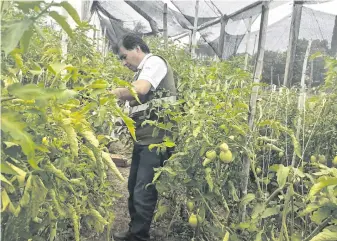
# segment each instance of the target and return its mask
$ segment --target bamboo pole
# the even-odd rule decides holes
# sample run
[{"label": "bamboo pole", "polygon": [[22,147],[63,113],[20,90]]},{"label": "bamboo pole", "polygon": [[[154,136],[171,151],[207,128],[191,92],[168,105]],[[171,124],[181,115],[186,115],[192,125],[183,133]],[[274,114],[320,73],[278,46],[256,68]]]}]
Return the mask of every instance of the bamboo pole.
[{"label": "bamboo pole", "polygon": [[196,0],[195,9],[194,24],[193,33],[192,31],[191,46],[191,57],[194,58],[196,57],[195,49],[196,45],[196,35],[198,27],[198,18],[199,4],[199,0]]},{"label": "bamboo pole", "polygon": [[273,64],[271,67],[271,77],[270,82],[271,80],[271,87],[273,84]]},{"label": "bamboo pole", "polygon": [[[306,72],[308,61],[309,56],[312,42],[311,39],[308,44],[304,60],[303,64],[301,80],[301,89],[298,102],[298,108],[299,114],[297,123],[296,134],[296,138],[299,139],[300,131],[301,133],[302,120],[301,115],[304,110],[305,99],[306,95],[306,87],[305,82]],[[294,151],[292,158],[292,162],[291,165],[294,166],[295,164],[296,159],[296,155]]]},{"label": "bamboo pole", "polygon": [[163,32],[164,44],[166,50],[168,46],[168,33],[167,16],[168,12],[167,3],[164,4],[163,21]]},{"label": "bamboo pole", "polygon": [[[63,30],[62,29],[61,42],[62,59],[62,63],[65,59],[67,54],[68,36],[67,33]],[[68,20],[68,14],[67,12],[63,7],[61,11],[62,16],[64,16],[66,23]]]},{"label": "bamboo pole", "polygon": [[107,29],[105,26],[103,30],[102,43],[102,54],[105,58],[106,54],[106,41],[107,43],[106,34]]},{"label": "bamboo pole", "polygon": [[312,60],[314,59],[310,60],[310,76],[308,84],[308,92],[312,91],[311,90],[312,85],[313,81],[313,74],[314,64],[314,60]]},{"label": "bamboo pole", "polygon": [[302,2],[299,2],[295,1],[293,6],[293,10],[291,22],[290,32],[289,37],[289,41],[287,53],[285,72],[283,85],[286,86],[291,86],[292,82],[293,74],[293,70],[295,58],[296,47],[298,39],[301,18],[302,12]]},{"label": "bamboo pole", "polygon": [[[62,29],[61,38],[61,63],[64,63],[66,61],[68,50],[68,43],[69,37],[66,32]],[[61,13],[64,17],[66,22],[68,22],[68,16],[69,16],[67,11],[63,8],[62,7]],[[61,72],[61,78],[62,78],[67,74],[67,70],[65,69],[64,68]]]},{"label": "bamboo pole", "polygon": [[279,73],[278,75],[278,86],[281,86]]},{"label": "bamboo pole", "polygon": [[223,58],[224,44],[226,37],[226,26],[228,22],[228,20],[227,16],[223,16],[221,19],[221,27],[219,40],[218,44],[219,58],[221,59]]},{"label": "bamboo pole", "polygon": [[[254,83],[257,84],[260,82],[261,74],[262,76],[263,66],[264,53],[266,38],[267,28],[268,24],[269,6],[269,2],[264,2],[262,5],[261,21],[260,25],[259,38],[258,46],[257,59],[256,65],[254,69]],[[250,131],[253,131],[254,125],[254,121],[256,110],[256,104],[258,95],[259,85],[253,85],[249,108],[250,110],[248,120]],[[250,162],[248,155],[245,155],[243,162],[243,179],[241,188],[242,196],[247,195],[248,181],[249,180]],[[246,216],[246,205],[242,206],[241,220],[244,221]],[[246,144],[248,144],[250,140],[246,139]]]},{"label": "bamboo pole", "polygon": [[[248,61],[249,55],[248,51],[249,47],[249,44],[251,33],[252,17],[250,17],[249,20],[247,32],[247,39],[246,44],[245,55],[244,70],[247,70],[248,68]],[[255,45],[254,46],[255,48]]]},{"label": "bamboo pole", "polygon": [[335,18],[334,28],[333,29],[333,33],[331,41],[331,56],[333,57],[337,57],[337,15]]}]

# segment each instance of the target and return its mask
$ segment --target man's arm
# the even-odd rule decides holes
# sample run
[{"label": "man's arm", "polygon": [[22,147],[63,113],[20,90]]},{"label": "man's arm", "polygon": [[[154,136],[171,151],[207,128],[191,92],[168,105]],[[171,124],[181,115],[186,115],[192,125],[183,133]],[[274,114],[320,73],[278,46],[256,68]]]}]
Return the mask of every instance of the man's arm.
[{"label": "man's arm", "polygon": [[[134,89],[137,94],[138,95],[143,96],[141,95],[145,95],[150,91],[151,87],[151,83],[149,81],[145,80],[138,80],[132,83]],[[117,88],[113,90],[112,89],[111,93],[116,95],[117,97],[118,98],[122,100],[126,100],[130,101],[135,99],[128,88]]]}]

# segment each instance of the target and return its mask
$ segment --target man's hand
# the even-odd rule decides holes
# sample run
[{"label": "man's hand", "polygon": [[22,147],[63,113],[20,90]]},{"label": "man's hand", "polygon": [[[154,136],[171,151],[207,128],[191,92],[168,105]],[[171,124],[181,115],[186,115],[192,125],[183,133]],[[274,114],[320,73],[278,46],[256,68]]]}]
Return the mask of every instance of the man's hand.
[{"label": "man's hand", "polygon": [[[151,88],[151,84],[149,81],[145,80],[138,80],[132,83],[132,84],[135,91],[137,95],[143,96],[147,94],[150,90]],[[128,88],[117,88],[111,91],[111,93],[117,96],[117,98],[121,99],[122,100],[126,100],[130,101],[135,99],[132,94]]]}]

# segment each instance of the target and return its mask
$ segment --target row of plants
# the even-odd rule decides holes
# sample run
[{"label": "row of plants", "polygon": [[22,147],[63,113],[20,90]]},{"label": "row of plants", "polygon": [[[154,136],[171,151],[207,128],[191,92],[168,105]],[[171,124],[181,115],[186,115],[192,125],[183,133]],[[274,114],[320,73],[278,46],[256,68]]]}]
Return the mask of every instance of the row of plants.
[{"label": "row of plants", "polygon": [[[116,199],[120,196],[115,190],[114,185],[124,179],[111,159],[107,146],[115,141],[110,136],[115,118],[121,117],[129,128],[130,133],[135,136],[132,122],[118,106],[115,97],[106,90],[118,86],[131,86],[120,78],[127,79],[131,76],[121,65],[115,56],[104,57],[97,51],[92,40],[86,36],[92,27],[81,21],[75,9],[67,2],[60,3],[39,1],[1,1],[1,34],[2,38],[1,51],[1,169],[1,239],[6,240],[79,240],[86,235],[107,231],[107,238],[114,219],[113,207]],[[64,17],[57,13],[63,8],[77,24],[76,29],[71,28]],[[62,41],[65,32],[68,39],[66,43],[67,53],[62,52]],[[58,24],[59,30],[45,24],[51,20]]]},{"label": "row of plants", "polygon": [[[168,230],[168,235],[172,235],[176,232],[184,233],[198,240],[335,240],[337,236],[337,125],[337,77],[337,60],[330,57],[325,57],[326,76],[324,85],[314,89],[306,98],[303,111],[298,108],[299,96],[303,96],[298,89],[279,88],[276,92],[265,91],[261,87],[258,96],[253,128],[249,128],[249,117],[251,112],[250,99],[254,85],[250,74],[236,67],[236,62],[202,62],[190,59],[187,53],[172,45],[166,50],[160,47],[155,49],[157,53],[167,58],[177,74],[177,84],[179,88],[179,101],[159,114],[167,116],[177,125],[149,122],[159,128],[171,129],[174,133],[173,140],[167,140],[159,147],[164,148],[175,146],[175,153],[165,165],[157,170],[154,180],[161,195],[155,219],[167,218],[171,220]],[[175,222],[182,228],[178,230],[170,230]],[[156,46],[161,46],[160,41],[150,40]],[[246,159],[249,164],[247,173]]]},{"label": "row of plants", "polygon": [[[306,99],[304,112],[298,110],[299,90],[282,88],[275,92],[259,91],[253,128],[249,128],[250,100],[253,85],[251,75],[237,67],[237,62],[217,62],[192,60],[184,50],[172,44],[166,50],[158,39],[149,39],[149,43],[153,52],[166,58],[175,71],[179,96],[178,102],[158,114],[172,119],[172,123],[149,123],[173,132],[173,139],[166,139],[160,147],[175,147],[175,153],[163,167],[158,169],[154,180],[161,195],[155,219],[166,217],[172,220],[168,228],[169,234],[173,223],[178,223],[182,230],[191,238],[202,240],[332,240],[337,236],[336,224],[337,218],[336,186],[337,182],[336,157],[337,152],[336,59],[326,58],[326,84],[314,90]],[[125,80],[133,79],[112,54],[102,58],[86,34],[91,27],[79,21],[76,11],[67,3],[21,2],[3,2],[1,7],[2,15],[2,60],[1,64],[2,104],[1,126],[2,136],[1,166],[2,236],[3,240],[64,240],[79,239],[84,229],[100,232],[110,229],[114,218],[113,211],[114,199],[119,196],[114,189],[114,182],[122,178],[110,158],[106,146],[114,141],[109,137],[116,116],[122,117],[132,136],[134,132],[132,122],[117,105],[116,99],[106,90],[118,85],[130,86]],[[67,55],[63,55],[61,45],[61,32],[44,25],[46,15],[54,19],[69,36]],[[64,8],[79,26],[73,31],[62,17],[53,8]],[[302,128],[298,132],[298,122]]]}]

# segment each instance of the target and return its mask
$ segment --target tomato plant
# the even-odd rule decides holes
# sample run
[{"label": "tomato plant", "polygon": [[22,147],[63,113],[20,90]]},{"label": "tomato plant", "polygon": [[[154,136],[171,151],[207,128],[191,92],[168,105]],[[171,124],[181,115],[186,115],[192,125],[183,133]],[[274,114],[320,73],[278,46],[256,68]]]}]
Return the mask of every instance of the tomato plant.
[{"label": "tomato plant", "polygon": [[[115,97],[107,90],[117,85],[131,86],[119,78],[129,78],[115,56],[102,57],[86,34],[91,27],[87,24],[80,22],[77,13],[67,2],[56,3],[41,2],[5,2],[2,11],[2,20],[1,33],[3,37],[2,45],[1,82],[2,86],[1,115],[1,162],[2,239],[7,240],[53,240],[57,238],[80,240],[81,230],[86,229],[102,233],[105,228],[109,230],[114,219],[113,208],[115,198],[119,196],[114,189],[113,182],[124,180],[111,158],[106,146],[111,140],[110,133],[115,119],[120,116],[129,127],[130,133],[134,136],[133,123],[118,106]],[[69,36],[68,51],[65,56],[61,50],[61,31],[45,25],[46,16],[53,18]],[[73,31],[64,19],[50,7],[66,9],[78,25]],[[74,232],[67,232],[70,226]]]},{"label": "tomato plant", "polygon": [[[336,60],[326,57],[327,75],[325,85],[315,89],[306,97],[304,113],[298,109],[299,91],[295,88],[290,89],[282,88],[275,92],[271,92],[260,83],[259,97],[256,105],[257,111],[254,121],[254,129],[248,127],[249,101],[253,85],[250,74],[236,67],[238,60],[223,62],[216,62],[191,60],[186,52],[171,45],[167,51],[159,49],[158,53],[166,57],[176,71],[179,90],[179,101],[160,113],[168,116],[177,126],[170,129],[175,132],[173,141],[163,143],[162,147],[175,146],[175,153],[166,163],[164,167],[158,169],[154,180],[162,197],[157,213],[156,218],[171,214],[172,222],[177,222],[186,229],[190,229],[189,220],[193,220],[192,229],[196,238],[216,241],[229,236],[229,240],[290,240],[311,240],[330,240],[325,235],[331,238],[336,232],[335,214],[336,210],[335,202],[336,192],[332,176],[336,169],[331,167],[331,163],[336,154],[336,76]],[[320,192],[325,193],[327,183],[331,184],[330,189],[329,210],[319,204],[312,194],[320,186]],[[249,158],[251,166],[247,195],[243,194],[243,158]],[[311,208],[310,200],[314,200],[317,209],[322,208],[328,211],[318,219],[318,212]],[[299,116],[304,120],[298,137],[296,126]],[[323,165],[309,160],[311,155],[316,155]],[[160,123],[152,123],[159,128],[167,128]],[[224,149],[228,147],[231,154],[225,155]],[[243,206],[248,206],[247,213],[244,212]]]}]

